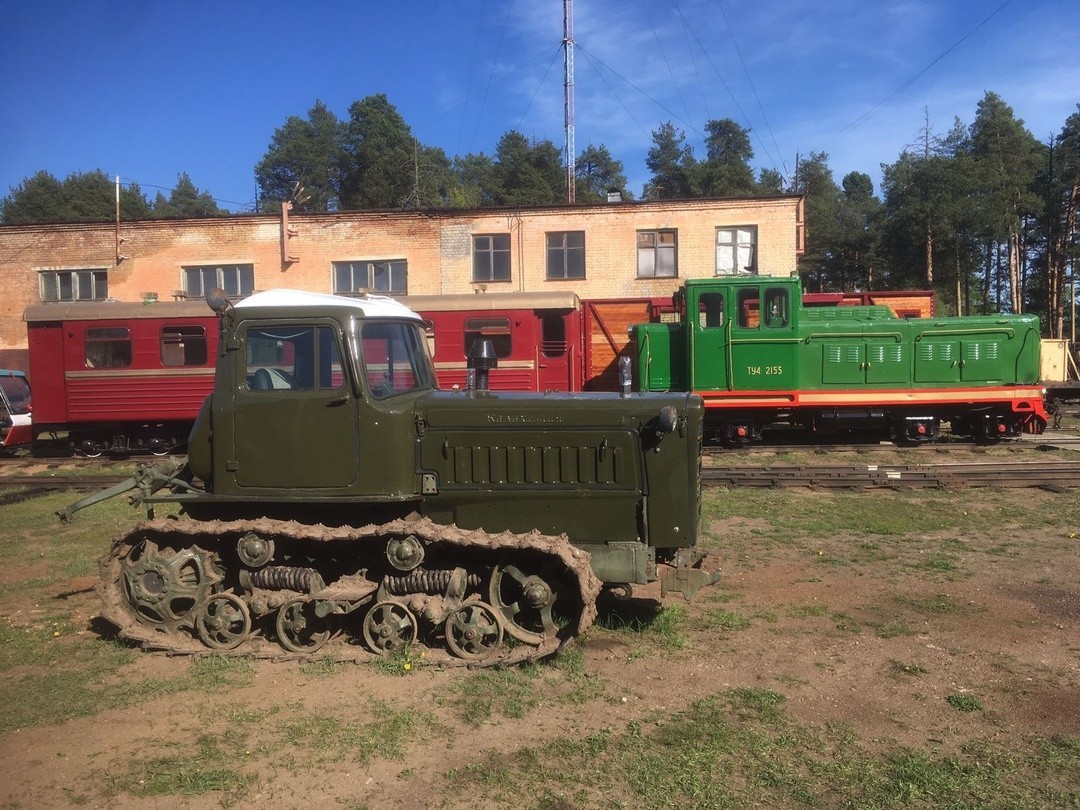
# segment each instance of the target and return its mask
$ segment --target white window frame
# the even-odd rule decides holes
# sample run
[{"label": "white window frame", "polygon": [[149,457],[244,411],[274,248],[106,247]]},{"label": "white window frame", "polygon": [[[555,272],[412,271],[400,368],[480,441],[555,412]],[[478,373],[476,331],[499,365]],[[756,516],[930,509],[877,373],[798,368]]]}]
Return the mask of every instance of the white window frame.
[{"label": "white window frame", "polygon": [[678,233],[676,229],[650,229],[637,231],[636,241],[637,255],[637,278],[678,278]]},{"label": "white window frame", "polygon": [[717,227],[715,237],[715,276],[758,275],[757,252],[757,237],[758,229],[756,225]]},{"label": "white window frame", "polygon": [[[396,259],[366,260],[348,260],[332,262],[332,289],[335,294],[353,296],[368,292],[372,292],[390,295],[408,295],[408,272],[407,259]],[[339,283],[341,272],[348,272],[350,281],[347,286]],[[389,279],[387,284],[380,279]]]},{"label": "white window frame", "polygon": [[[78,267],[39,271],[39,297],[42,302],[93,301],[108,299],[108,269],[99,267]],[[67,277],[68,295],[62,294],[61,277]]]},{"label": "white window frame", "polygon": [[[254,293],[254,264],[238,262],[236,263],[217,263],[201,265],[183,265],[182,270],[182,287],[187,298],[203,298],[210,290],[206,289],[207,275],[213,272],[214,284],[210,289],[219,288],[224,290],[231,299],[239,299]],[[199,273],[199,290],[193,290],[190,285],[191,273]]]}]

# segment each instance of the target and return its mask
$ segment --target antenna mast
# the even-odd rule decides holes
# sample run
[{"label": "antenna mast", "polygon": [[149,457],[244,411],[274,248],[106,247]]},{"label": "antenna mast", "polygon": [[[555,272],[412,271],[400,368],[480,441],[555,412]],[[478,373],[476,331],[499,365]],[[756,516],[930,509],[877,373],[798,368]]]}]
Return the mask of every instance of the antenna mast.
[{"label": "antenna mast", "polygon": [[574,96],[574,51],[573,28],[573,0],[563,0],[564,10],[564,74],[565,146],[567,190],[567,203],[574,204],[576,200],[576,167]]}]

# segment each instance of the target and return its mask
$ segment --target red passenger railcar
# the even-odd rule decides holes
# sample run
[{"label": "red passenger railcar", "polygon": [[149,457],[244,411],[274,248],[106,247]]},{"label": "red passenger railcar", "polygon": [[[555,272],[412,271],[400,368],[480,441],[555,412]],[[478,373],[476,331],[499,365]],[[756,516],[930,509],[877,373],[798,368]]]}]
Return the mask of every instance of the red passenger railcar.
[{"label": "red passenger railcar", "polygon": [[428,339],[440,388],[466,387],[468,375],[467,358],[474,344],[481,339],[491,339],[499,365],[489,373],[489,389],[494,390],[519,391],[578,391],[582,386],[580,303],[575,293],[551,293],[497,293],[405,296],[400,301],[429,322]]},{"label": "red passenger railcar", "polygon": [[212,391],[218,339],[218,322],[204,301],[158,302],[142,304],[111,302],[56,303],[31,306],[26,311],[31,380],[34,387],[34,440],[67,438],[73,450],[91,456],[147,450],[161,455],[182,447],[204,399]]}]

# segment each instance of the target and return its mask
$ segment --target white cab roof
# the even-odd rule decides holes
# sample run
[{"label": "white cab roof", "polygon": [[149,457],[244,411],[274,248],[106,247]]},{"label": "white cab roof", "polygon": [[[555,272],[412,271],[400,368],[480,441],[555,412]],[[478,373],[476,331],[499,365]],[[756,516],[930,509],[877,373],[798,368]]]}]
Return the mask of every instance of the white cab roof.
[{"label": "white cab roof", "polygon": [[252,307],[298,307],[335,306],[359,310],[364,317],[375,318],[389,318],[421,320],[420,316],[400,302],[390,297],[365,295],[357,296],[343,296],[288,289],[272,289],[251,295],[235,304],[235,308],[242,309]]}]

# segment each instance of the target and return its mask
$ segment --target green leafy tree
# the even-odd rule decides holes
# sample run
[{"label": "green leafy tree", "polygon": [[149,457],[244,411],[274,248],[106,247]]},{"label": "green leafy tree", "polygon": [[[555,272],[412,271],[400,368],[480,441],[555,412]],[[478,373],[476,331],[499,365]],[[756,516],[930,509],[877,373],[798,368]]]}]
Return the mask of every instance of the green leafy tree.
[{"label": "green leafy tree", "polygon": [[[2,220],[4,224],[23,224],[61,222],[96,222],[113,220],[116,215],[116,183],[99,169],[91,172],[70,174],[62,183],[47,171],[40,171],[12,190],[2,203]],[[153,210],[138,184],[130,183],[120,187],[120,217],[126,220],[150,219]]]},{"label": "green leafy tree", "polygon": [[606,201],[609,190],[617,190],[625,201],[633,198],[627,187],[627,181],[622,162],[614,158],[605,145],[595,146],[590,143],[576,159],[576,198],[578,202],[601,202]]},{"label": "green leafy tree", "polygon": [[349,109],[350,117],[345,126],[343,166],[340,200],[342,209],[377,209],[402,208],[417,199],[414,176],[412,170],[418,159],[416,142],[408,125],[384,94],[375,94],[352,104]]},{"label": "green leafy tree", "polygon": [[192,218],[221,216],[229,213],[221,209],[208,191],[199,191],[186,172],[178,175],[177,184],[172,190],[168,198],[158,191],[153,207],[153,213],[156,218]]},{"label": "green leafy tree", "polygon": [[692,147],[686,144],[684,133],[675,129],[674,125],[670,121],[664,123],[652,133],[653,145],[646,156],[646,166],[651,173],[651,179],[646,183],[644,195],[646,199],[674,199],[689,198],[693,196],[693,177],[696,165]]},{"label": "green leafy tree", "polygon": [[824,153],[811,153],[808,157],[800,161],[796,170],[796,192],[805,195],[806,248],[797,265],[807,290],[824,291],[840,282],[832,277],[836,274],[839,253],[839,216],[842,194],[834,179],[828,164],[828,155]]},{"label": "green leafy tree", "polygon": [[[1012,312],[1023,312],[1026,261],[1023,234],[1029,220],[1039,213],[1040,201],[1034,189],[1035,176],[1039,163],[1039,145],[1020,119],[1016,118],[1011,108],[995,93],[987,92],[977,106],[976,116],[971,128],[971,149],[978,196],[977,204],[982,220],[987,252],[984,297],[994,299],[996,309],[1004,309],[1006,293]],[[1007,275],[998,270],[1002,263]]]},{"label": "green leafy tree", "polygon": [[456,208],[474,208],[489,207],[495,204],[494,192],[495,184],[495,161],[490,157],[481,153],[454,158],[453,171],[455,182],[451,190],[449,204]]},{"label": "green leafy tree", "polygon": [[266,154],[255,167],[256,180],[260,191],[260,209],[274,211],[281,202],[292,199],[298,188],[302,187],[305,191],[295,204],[296,210],[318,212],[337,210],[340,206],[341,169],[344,163],[343,126],[323,102],[317,100],[308,113],[307,119],[291,116],[274,132]]},{"label": "green leafy tree", "polygon": [[780,194],[785,192],[786,184],[783,175],[775,169],[764,168],[759,171],[758,186],[758,192],[765,195]]},{"label": "green leafy tree", "polygon": [[760,189],[755,182],[750,164],[754,154],[751,144],[749,131],[731,119],[709,120],[706,124],[706,159],[695,166],[694,188],[704,197],[750,196]]},{"label": "green leafy tree", "polygon": [[532,144],[519,132],[509,131],[500,138],[496,148],[492,195],[496,205],[505,206],[540,205],[557,204],[566,200],[565,175],[560,151],[549,139]]},{"label": "green leafy tree", "polygon": [[852,171],[842,179],[841,186],[842,192],[837,209],[836,245],[833,251],[834,259],[830,269],[831,281],[843,291],[857,285],[868,290],[875,282],[874,273],[877,261],[878,221],[882,203],[874,194],[872,181],[868,174]]},{"label": "green leafy tree", "polygon": [[1072,292],[1067,285],[1070,262],[1075,268],[1080,260],[1080,103],[1077,111],[1068,117],[1059,135],[1051,141],[1047,150],[1046,167],[1041,176],[1039,187],[1044,203],[1041,231],[1045,233],[1045,245],[1043,263],[1045,274],[1043,289],[1044,310],[1051,337],[1059,338],[1066,335],[1065,325],[1066,299]]}]

